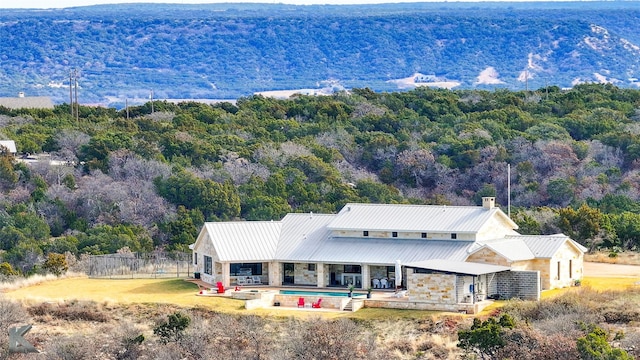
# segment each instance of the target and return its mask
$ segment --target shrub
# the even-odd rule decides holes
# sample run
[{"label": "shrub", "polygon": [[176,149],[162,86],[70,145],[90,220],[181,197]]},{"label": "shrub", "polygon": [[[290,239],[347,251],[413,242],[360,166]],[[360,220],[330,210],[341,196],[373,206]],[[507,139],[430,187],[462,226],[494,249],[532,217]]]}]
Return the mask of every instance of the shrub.
[{"label": "shrub", "polygon": [[66,258],[64,254],[49,253],[46,260],[43,265],[43,269],[57,276],[60,276],[68,270],[68,264]]},{"label": "shrub", "polygon": [[176,312],[170,315],[169,314],[167,321],[162,323],[156,327],[153,331],[155,335],[159,336],[161,342],[166,344],[167,342],[179,340],[181,338],[184,331],[189,325],[191,321],[190,317],[179,312]]},{"label": "shrub", "polygon": [[44,316],[48,315],[60,319],[70,321],[83,321],[106,322],[110,319],[105,311],[97,303],[90,301],[75,301],[75,300],[59,304],[41,303],[29,308],[28,310],[31,315],[38,316]]},{"label": "shrub", "polygon": [[626,351],[616,348],[612,348],[610,344],[607,341],[607,333],[601,328],[595,325],[585,326],[585,328],[588,332],[585,336],[577,339],[577,348],[581,358],[585,360],[633,360],[633,357],[629,355]]},{"label": "shrub", "polygon": [[498,321],[492,317],[483,322],[475,317],[473,324],[469,330],[461,330],[458,332],[459,342],[458,346],[462,348],[467,352],[474,352],[479,354],[483,359],[487,357],[491,358],[498,349],[506,345],[506,341],[503,337],[505,329],[512,328],[515,326],[513,318],[507,314],[503,314]]}]

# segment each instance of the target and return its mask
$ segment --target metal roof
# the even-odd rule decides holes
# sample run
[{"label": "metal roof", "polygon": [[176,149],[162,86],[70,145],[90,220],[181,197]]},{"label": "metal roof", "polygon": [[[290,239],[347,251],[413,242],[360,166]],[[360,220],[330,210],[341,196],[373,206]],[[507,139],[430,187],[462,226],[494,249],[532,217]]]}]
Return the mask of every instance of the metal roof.
[{"label": "metal roof", "polygon": [[502,239],[497,239],[485,241],[477,243],[478,247],[471,252],[470,255],[484,248],[488,248],[501,255],[509,261],[514,261],[529,260],[535,258],[533,253],[526,243],[522,241],[519,236],[508,236]]},{"label": "metal roof", "polygon": [[582,252],[586,252],[588,249],[563,234],[555,234],[553,235],[513,235],[505,237],[507,239],[518,239],[526,244],[536,258],[551,258],[566,241],[568,241],[575,247]]},{"label": "metal roof", "polygon": [[472,275],[480,275],[511,270],[509,267],[489,264],[468,262],[454,261],[439,259],[433,259],[431,260],[421,261],[403,264],[404,266],[453,273]]},{"label": "metal roof", "polygon": [[313,255],[323,244],[323,239],[326,239],[330,233],[326,226],[336,215],[316,214],[294,214],[292,213],[285,216],[282,220],[282,228],[275,256],[279,260],[295,260],[306,261],[314,256]]},{"label": "metal roof", "polygon": [[303,259],[295,258],[291,260],[318,262],[353,263],[362,263],[388,265],[393,265],[399,259],[402,263],[437,258],[443,258],[463,261],[467,254],[466,250],[473,242],[450,240],[423,240],[360,238],[327,237],[320,240],[315,251],[309,256]]},{"label": "metal roof", "polygon": [[358,230],[381,231],[445,232],[468,233],[476,233],[495,215],[501,216],[514,230],[518,226],[512,221],[498,208],[489,209],[477,206],[456,206],[422,205],[378,204],[361,204],[349,203],[344,206],[333,221],[327,227],[332,230],[341,230],[354,231]]},{"label": "metal roof", "polygon": [[239,221],[237,222],[208,222],[204,225],[220,261],[226,262],[229,261],[242,262],[269,261],[273,260],[280,233],[282,222],[249,221],[243,222]]},{"label": "metal roof", "polygon": [[36,96],[32,97],[0,97],[0,106],[2,106],[11,109],[31,108],[46,109],[53,109],[54,107],[53,103],[49,97],[43,96]]}]

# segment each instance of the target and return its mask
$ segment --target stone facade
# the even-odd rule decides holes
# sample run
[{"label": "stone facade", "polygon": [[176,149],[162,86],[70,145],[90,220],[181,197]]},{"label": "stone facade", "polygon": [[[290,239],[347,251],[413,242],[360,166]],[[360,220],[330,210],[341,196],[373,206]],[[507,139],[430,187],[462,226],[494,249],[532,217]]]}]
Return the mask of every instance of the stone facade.
[{"label": "stone facade", "polygon": [[409,301],[416,301],[443,304],[458,304],[456,293],[456,275],[444,274],[431,274],[413,273],[407,275],[407,287],[409,290]]},{"label": "stone facade", "polygon": [[[294,263],[294,283],[301,285],[317,285],[317,263]],[[311,267],[314,270],[310,270]]]},{"label": "stone facade", "polygon": [[550,276],[549,280],[551,289],[573,286],[576,279],[581,279],[583,275],[583,257],[579,250],[573,245],[568,242],[565,242],[550,260]]},{"label": "stone facade", "polygon": [[511,266],[508,260],[491,249],[486,247],[475,252],[469,256],[466,260],[466,262],[471,262],[488,264],[506,266]]}]

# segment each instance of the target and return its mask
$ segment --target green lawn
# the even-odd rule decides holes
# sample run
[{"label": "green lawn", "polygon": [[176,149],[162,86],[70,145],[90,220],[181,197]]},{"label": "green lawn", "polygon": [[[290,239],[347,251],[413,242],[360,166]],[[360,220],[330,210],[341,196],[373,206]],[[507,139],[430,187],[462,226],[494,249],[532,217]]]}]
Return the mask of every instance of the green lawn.
[{"label": "green lawn", "polygon": [[[26,302],[60,301],[73,299],[80,300],[89,300],[100,302],[130,304],[135,303],[171,304],[181,307],[191,308],[198,307],[228,313],[251,313],[264,316],[285,317],[293,316],[308,317],[317,316],[330,317],[348,317],[362,320],[386,318],[398,319],[407,318],[423,318],[430,317],[438,313],[430,311],[366,308],[354,313],[342,312],[319,312],[277,309],[269,309],[248,311],[244,309],[244,301],[220,297],[208,297],[196,296],[198,289],[196,285],[179,279],[94,279],[83,277],[79,278],[68,278],[48,281],[14,290],[8,290],[3,293],[6,297]],[[582,284],[597,290],[622,290],[630,286],[635,286],[639,279],[633,278],[605,278],[585,277]],[[550,290],[543,292],[542,298],[547,298],[576,288]],[[496,302],[482,313],[500,308],[503,302]]]}]

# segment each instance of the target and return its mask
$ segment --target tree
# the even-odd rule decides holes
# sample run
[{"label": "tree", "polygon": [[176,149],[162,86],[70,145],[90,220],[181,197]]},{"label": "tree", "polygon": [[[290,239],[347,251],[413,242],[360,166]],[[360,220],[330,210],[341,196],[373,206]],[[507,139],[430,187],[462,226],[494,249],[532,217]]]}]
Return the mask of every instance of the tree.
[{"label": "tree", "polygon": [[558,226],[564,233],[581,244],[594,246],[601,240],[607,241],[615,237],[615,232],[607,218],[598,209],[590,208],[588,205],[584,204],[576,210],[569,207],[558,210]]},{"label": "tree", "polygon": [[43,269],[57,276],[60,276],[68,270],[68,265],[64,254],[53,253],[49,253],[46,260],[43,265]]}]

